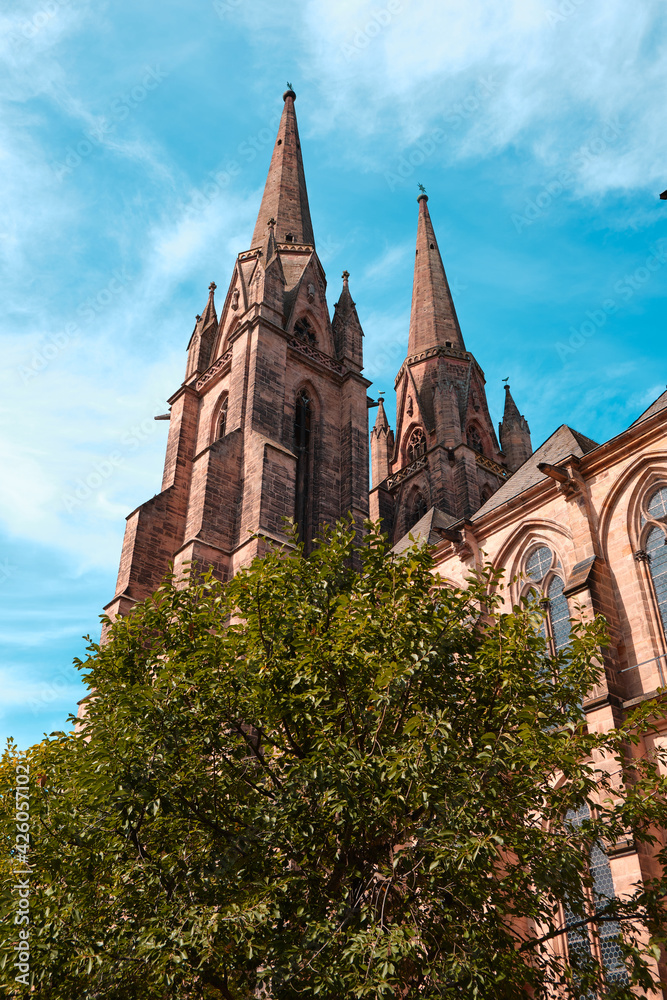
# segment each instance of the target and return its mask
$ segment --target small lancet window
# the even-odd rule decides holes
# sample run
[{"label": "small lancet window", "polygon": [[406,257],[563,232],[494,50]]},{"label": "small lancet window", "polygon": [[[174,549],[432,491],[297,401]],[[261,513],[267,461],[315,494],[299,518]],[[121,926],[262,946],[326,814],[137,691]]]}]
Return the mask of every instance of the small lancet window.
[{"label": "small lancet window", "polygon": [[407,447],[407,456],[408,462],[412,462],[421,456],[425,454],[427,448],[427,444],[424,432],[421,427],[417,427],[412,433],[409,439]]},{"label": "small lancet window", "polygon": [[217,440],[225,436],[226,430],[228,406],[228,395],[225,393],[218,416],[215,439]]},{"label": "small lancet window", "polygon": [[412,508],[411,525],[414,525],[424,517],[428,510],[427,504],[423,494],[418,492],[413,501]]},{"label": "small lancet window", "polygon": [[306,543],[308,540],[310,516],[310,478],[311,472],[310,449],[312,414],[311,401],[306,390],[302,389],[296,399],[294,425],[294,445],[297,456],[295,492],[295,522],[297,526],[299,541]]},{"label": "small lancet window", "polygon": [[285,242],[290,243],[294,242],[294,235],[291,233],[287,233],[285,237]]},{"label": "small lancet window", "polygon": [[477,427],[473,424],[468,428],[467,437],[467,443],[470,448],[479,453],[483,453],[483,447],[481,437]]},{"label": "small lancet window", "polygon": [[296,321],[294,328],[295,335],[301,340],[307,343],[315,344],[316,340],[314,332],[307,318],[304,317]]}]

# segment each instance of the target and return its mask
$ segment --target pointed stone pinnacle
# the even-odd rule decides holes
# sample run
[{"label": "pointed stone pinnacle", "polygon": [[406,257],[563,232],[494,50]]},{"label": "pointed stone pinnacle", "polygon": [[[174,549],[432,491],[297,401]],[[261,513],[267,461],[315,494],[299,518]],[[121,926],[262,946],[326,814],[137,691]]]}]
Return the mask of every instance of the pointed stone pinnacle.
[{"label": "pointed stone pinnacle", "polygon": [[[270,231],[275,227],[275,238],[278,244],[288,243],[314,245],[314,241],[297,123],[293,101],[294,93],[290,90],[285,93],[285,102],[250,248],[261,248],[266,251]],[[272,226],[266,222],[271,219],[275,220]]]},{"label": "pointed stone pinnacle", "polygon": [[434,347],[452,347],[459,350],[466,350],[429,212],[427,195],[420,192],[419,199],[418,222],[408,352],[409,356]]}]

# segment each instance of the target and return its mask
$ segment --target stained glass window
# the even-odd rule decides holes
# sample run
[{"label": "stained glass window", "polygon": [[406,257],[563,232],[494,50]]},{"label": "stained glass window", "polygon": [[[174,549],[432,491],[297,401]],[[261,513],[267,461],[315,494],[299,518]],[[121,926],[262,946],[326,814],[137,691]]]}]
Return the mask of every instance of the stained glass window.
[{"label": "stained glass window", "polygon": [[648,503],[647,508],[650,515],[656,519],[661,519],[667,517],[667,487],[662,487],[652,495]]},{"label": "stained glass window", "polygon": [[[606,921],[597,925],[597,936],[605,978],[608,983],[627,985],[629,980],[623,961],[622,950],[620,944],[621,930],[617,921]],[[590,858],[590,871],[593,878],[593,895],[592,910],[597,914],[601,912],[609,900],[616,897],[608,858],[601,843],[597,842],[592,848]],[[564,907],[568,953],[582,960],[592,956],[591,941],[586,927],[572,927],[582,918],[576,916],[565,901]],[[567,822],[574,828],[580,827],[584,820],[590,817],[588,806],[584,803],[577,811],[571,810],[567,813]]]},{"label": "stained glass window", "polygon": [[554,644],[556,652],[563,648],[569,642],[571,629],[570,622],[570,614],[567,600],[563,593],[564,584],[560,577],[554,576],[548,587],[549,616]]},{"label": "stained glass window", "polygon": [[666,537],[661,528],[656,526],[648,534],[645,545],[646,552],[650,555],[650,569],[658,605],[664,629],[667,634],[667,552]]},{"label": "stained glass window", "polygon": [[533,551],[526,562],[526,571],[531,580],[538,582],[542,580],[551,566],[552,562],[552,554],[549,548],[542,546]]}]

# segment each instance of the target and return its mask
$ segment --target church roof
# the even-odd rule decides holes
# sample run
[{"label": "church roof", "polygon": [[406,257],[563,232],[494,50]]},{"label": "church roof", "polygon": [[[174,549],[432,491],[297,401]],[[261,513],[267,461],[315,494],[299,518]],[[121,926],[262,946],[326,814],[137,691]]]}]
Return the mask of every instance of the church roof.
[{"label": "church roof", "polygon": [[392,551],[396,554],[400,554],[410,548],[415,541],[420,545],[434,545],[441,541],[442,537],[438,529],[448,528],[458,520],[433,506],[396,544]]},{"label": "church roof", "polygon": [[630,425],[631,426],[641,423],[667,407],[667,389]]},{"label": "church roof", "polygon": [[564,423],[540,446],[533,453],[527,460],[489,499],[470,519],[474,521],[500,506],[548,477],[537,468],[540,463],[556,464],[570,455],[581,457],[599,446],[596,442],[576,431]]}]

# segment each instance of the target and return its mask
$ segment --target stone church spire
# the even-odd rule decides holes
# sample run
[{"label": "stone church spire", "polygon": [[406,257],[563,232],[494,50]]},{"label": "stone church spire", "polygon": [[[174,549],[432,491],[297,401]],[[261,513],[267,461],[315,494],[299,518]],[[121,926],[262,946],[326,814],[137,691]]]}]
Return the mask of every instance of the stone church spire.
[{"label": "stone church spire", "polygon": [[507,464],[511,472],[515,472],[533,453],[529,427],[525,417],[521,415],[512,397],[509,384],[505,384],[505,402],[503,419],[499,426],[499,434],[501,446],[507,460]]},{"label": "stone church spire", "polygon": [[351,513],[360,539],[368,512],[368,382],[361,373],[363,333],[345,275],[333,325],[326,298],[326,275],[315,249],[291,87],[284,96],[284,107],[251,247],[238,254],[218,320],[214,300],[215,284],[211,282],[208,301],[189,342],[185,381],[170,398],[169,436],[161,491],[128,516],[115,599],[106,608],[112,618],[155,591],[172,563],[177,577],[190,563],[212,568],[219,578],[227,579],[274,543],[287,543],[286,519],[292,519],[307,551],[324,527]]},{"label": "stone church spire", "polygon": [[376,421],[371,433],[371,450],[372,486],[377,486],[385,480],[389,474],[391,456],[393,452],[394,436],[389,424],[384,408],[383,399],[381,395],[378,400],[378,411]]},{"label": "stone church spire", "polygon": [[385,469],[383,445],[390,432],[384,429],[385,415],[380,413],[370,441],[373,460],[373,486],[370,498],[371,518],[380,520],[395,542],[405,535],[429,508],[436,507],[454,520],[471,516],[499,487],[510,474],[494,430],[487,405],[484,374],[472,354],[466,350],[430,216],[425,192],[419,195],[417,241],[407,359],[403,362],[395,381],[397,396],[397,421],[395,441]]},{"label": "stone church spire", "polygon": [[409,356],[437,346],[447,346],[465,350],[465,346],[428,208],[428,196],[424,192],[418,197],[419,211],[408,349]]},{"label": "stone church spire", "polygon": [[314,240],[294,102],[296,98],[295,92],[290,88],[283,94],[284,106],[263,195],[251,243],[252,248],[262,247],[265,251],[269,236],[269,219],[275,219],[275,239],[277,243],[289,243],[314,245]]}]

